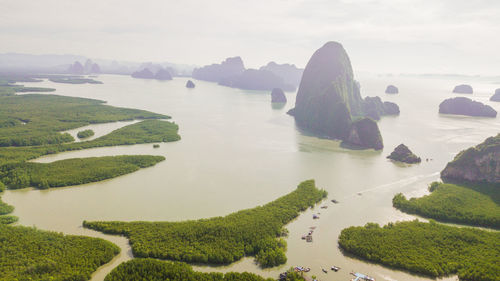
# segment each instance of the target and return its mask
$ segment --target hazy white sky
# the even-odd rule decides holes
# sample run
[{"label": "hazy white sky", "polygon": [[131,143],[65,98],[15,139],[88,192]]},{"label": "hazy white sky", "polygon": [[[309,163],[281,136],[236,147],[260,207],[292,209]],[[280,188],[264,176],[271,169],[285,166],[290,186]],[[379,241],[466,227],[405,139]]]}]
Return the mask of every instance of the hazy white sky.
[{"label": "hazy white sky", "polygon": [[241,55],[247,67],[257,67],[273,60],[281,63],[288,62],[303,67],[315,50],[330,40],[341,42],[346,49],[356,70],[383,73],[452,73],[500,75],[500,0],[388,0],[384,1],[366,0],[341,1],[335,0],[153,0],[130,1],[126,0],[0,0],[0,53],[15,52],[42,54],[76,54],[90,57],[134,61],[165,61],[201,65],[222,61],[225,57]]}]

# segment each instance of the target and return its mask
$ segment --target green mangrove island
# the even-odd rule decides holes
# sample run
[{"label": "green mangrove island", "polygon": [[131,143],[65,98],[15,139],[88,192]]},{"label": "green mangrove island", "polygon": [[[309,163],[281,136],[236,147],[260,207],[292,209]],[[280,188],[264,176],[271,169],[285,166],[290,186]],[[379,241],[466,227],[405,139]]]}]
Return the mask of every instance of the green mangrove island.
[{"label": "green mangrove island", "polygon": [[93,272],[102,265],[107,263],[120,252],[119,248],[110,242],[102,239],[80,236],[64,235],[60,233],[39,230],[35,228],[19,226],[8,226],[0,224],[0,280],[9,280],[88,280]]},{"label": "green mangrove island", "polygon": [[0,166],[0,180],[10,189],[16,189],[28,187],[33,187],[41,189],[46,189],[52,187],[59,187],[77,185],[109,179],[136,171],[141,168],[150,167],[161,161],[166,159],[162,156],[140,155],[123,155],[121,156],[93,157],[89,158],[77,158],[57,161],[49,163],[44,163],[22,162]]},{"label": "green mangrove island", "polygon": [[[168,119],[168,116],[147,111],[109,106],[98,100],[51,95],[16,95],[22,86],[13,87],[2,84],[0,88],[0,195],[6,188],[13,189],[28,187],[45,188],[75,185],[108,179],[151,166],[166,159],[162,156],[140,155],[67,159],[50,163],[34,163],[26,161],[45,155],[66,151],[86,149],[95,147],[178,141],[180,138],[177,125],[160,119]],[[75,236],[40,230],[28,227],[6,225],[16,222],[19,218],[9,215],[15,208],[3,202],[0,196],[0,280],[89,280],[93,272],[99,267],[107,263],[121,251],[117,246],[106,240],[82,236]],[[75,143],[72,136],[62,131],[76,128],[91,124],[112,122],[134,119],[149,119],[123,127],[94,140]],[[1,80],[11,83],[17,80]]]},{"label": "green mangrove island", "polygon": [[487,281],[498,281],[500,266],[499,260],[500,252],[500,232],[479,230],[480,229],[452,227],[433,222],[425,223],[417,221],[390,223],[382,227],[374,223],[369,223],[362,227],[350,227],[343,230],[339,237],[339,244],[341,248],[348,252],[365,259],[396,268],[433,277],[440,277],[452,274],[457,274],[461,280]]},{"label": "green mangrove island", "polygon": [[317,203],[326,197],[327,192],[316,187],[314,180],[309,180],[302,183],[292,192],[265,205],[236,212],[223,217],[177,222],[94,222],[84,221],[82,226],[106,233],[123,235],[128,237],[135,257],[148,257],[195,263],[227,264],[239,260],[245,256],[255,256],[257,262],[263,267],[270,267],[286,263],[287,259],[285,255],[286,245],[285,240],[279,238],[284,231],[284,226],[298,216],[300,212]]},{"label": "green mangrove island", "polygon": [[88,138],[89,137],[94,136],[94,134],[95,134],[93,130],[89,129],[81,131],[80,130],[77,134],[77,137],[80,139]]},{"label": "green mangrove island", "polygon": [[457,223],[500,229],[500,193],[498,193],[498,187],[491,185],[485,185],[465,186],[435,182],[430,185],[431,194],[420,198],[412,198],[408,200],[403,194],[399,193],[393,199],[393,206],[402,211],[411,214],[416,214],[421,216],[435,219],[440,221]]},{"label": "green mangrove island", "polygon": [[[213,272],[207,273],[198,272],[194,271],[190,265],[180,262],[162,261],[149,258],[143,259],[135,259],[121,264],[113,270],[110,274],[106,276],[105,281],[154,281],[177,280],[202,281],[270,281],[276,279],[270,278],[266,279],[260,276],[248,272],[238,273],[239,272],[217,273]],[[297,273],[289,270],[287,277],[284,281],[301,281],[306,280]]]}]

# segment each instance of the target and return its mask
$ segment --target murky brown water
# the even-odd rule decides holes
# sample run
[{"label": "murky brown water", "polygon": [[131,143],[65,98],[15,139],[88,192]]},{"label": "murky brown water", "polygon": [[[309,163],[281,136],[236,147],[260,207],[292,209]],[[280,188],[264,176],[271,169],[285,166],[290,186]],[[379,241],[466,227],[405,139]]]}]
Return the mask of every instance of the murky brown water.
[{"label": "murky brown water", "polygon": [[[310,275],[317,275],[320,280],[350,280],[350,270],[366,273],[378,280],[431,280],[355,259],[344,255],[338,248],[337,239],[341,229],[353,225],[363,225],[367,222],[385,223],[400,220],[409,220],[415,218],[393,209],[391,201],[394,194],[402,192],[410,196],[420,196],[427,193],[427,184],[439,178],[439,173],[457,152],[500,132],[500,122],[496,119],[442,116],[437,113],[439,102],[453,95],[450,90],[457,84],[471,82],[476,92],[472,98],[490,104],[500,112],[500,104],[487,102],[496,87],[488,81],[474,81],[360,76],[362,95],[376,95],[399,104],[402,114],[397,117],[385,117],[379,123],[386,148],[381,152],[344,150],[337,142],[304,135],[296,129],[293,118],[285,114],[294,104],[294,93],[287,93],[288,103],[282,110],[271,108],[269,93],[237,90],[197,80],[195,89],[185,89],[186,78],[177,78],[172,81],[147,81],[123,76],[101,75],[102,85],[70,85],[45,82],[35,84],[57,88],[57,94],[107,100],[111,105],[138,108],[171,115],[180,126],[181,142],[161,144],[160,148],[154,149],[151,144],[94,149],[50,155],[37,160],[46,162],[69,158],[126,154],[152,154],[165,156],[166,160],[150,168],[117,178],[93,184],[42,191],[29,189],[5,192],[2,199],[16,207],[14,214],[20,217],[20,224],[68,233],[104,237],[122,247],[123,251],[113,262],[101,268],[92,280],[102,280],[109,271],[121,262],[132,257],[125,238],[105,235],[81,228],[82,220],[182,220],[224,215],[242,209],[266,203],[293,190],[302,180],[314,178],[318,185],[329,192],[328,209],[309,210],[289,225],[287,264],[277,268],[262,270],[249,258],[225,267],[195,267],[202,271],[251,271],[265,276],[276,277],[278,273],[292,266],[300,265],[312,268]],[[414,166],[398,165],[386,160],[386,156],[400,143],[406,143],[419,157],[434,159]],[[115,123],[90,126],[103,134],[123,125]],[[312,226],[317,226],[313,243],[307,243],[300,238]],[[396,84],[401,92],[397,95],[383,94],[386,84]],[[325,274],[320,270],[335,265],[343,268],[338,272]],[[312,220],[312,212],[321,212],[320,220]],[[339,204],[330,203],[330,199],[339,200]]]}]

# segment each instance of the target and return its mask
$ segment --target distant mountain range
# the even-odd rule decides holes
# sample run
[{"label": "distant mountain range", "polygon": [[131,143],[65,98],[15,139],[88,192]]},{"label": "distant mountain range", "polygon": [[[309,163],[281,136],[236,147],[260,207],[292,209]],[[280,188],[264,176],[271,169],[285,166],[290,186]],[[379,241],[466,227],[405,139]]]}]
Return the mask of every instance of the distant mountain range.
[{"label": "distant mountain range", "polygon": [[[56,55],[52,54],[42,55],[38,55],[14,53],[5,53],[0,55],[0,72],[21,72],[44,73],[71,73],[80,72],[80,68],[78,64],[82,65],[85,69],[83,73],[77,73],[82,74],[93,72],[86,69],[85,66],[89,66],[88,61],[92,63],[91,67],[95,64],[98,64],[100,73],[129,75],[136,71],[146,68],[154,67],[167,69],[171,73],[176,76],[190,76],[195,66],[182,64],[168,63],[170,62],[156,63],[149,62],[148,63],[119,61],[102,59],[91,59],[87,57],[78,55]],[[94,68],[94,73],[96,72]]]}]

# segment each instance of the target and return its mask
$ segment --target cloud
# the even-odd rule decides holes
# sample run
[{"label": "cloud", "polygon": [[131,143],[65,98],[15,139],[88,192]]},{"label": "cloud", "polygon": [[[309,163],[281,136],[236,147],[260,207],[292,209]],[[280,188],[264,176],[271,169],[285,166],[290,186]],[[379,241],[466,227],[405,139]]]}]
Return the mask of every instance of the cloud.
[{"label": "cloud", "polygon": [[191,0],[177,1],[170,0],[118,1],[55,1],[2,0],[0,4],[1,15],[0,20],[0,52],[58,53],[74,53],[94,57],[101,57],[124,60],[169,61],[197,64],[206,64],[220,61],[228,56],[241,55],[246,65],[257,67],[271,60],[293,63],[304,66],[312,53],[327,41],[334,40],[343,43],[350,55],[356,69],[380,72],[428,72],[435,70],[469,73],[492,73],[499,70],[500,28],[500,1],[483,0],[467,1],[394,0],[390,1],[358,0],[347,1],[331,0],[260,0],[248,1],[226,0],[200,1]]}]

